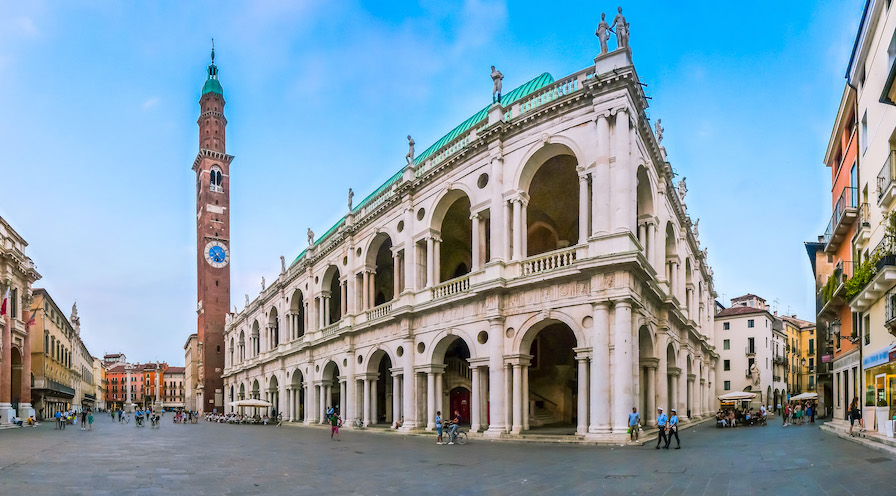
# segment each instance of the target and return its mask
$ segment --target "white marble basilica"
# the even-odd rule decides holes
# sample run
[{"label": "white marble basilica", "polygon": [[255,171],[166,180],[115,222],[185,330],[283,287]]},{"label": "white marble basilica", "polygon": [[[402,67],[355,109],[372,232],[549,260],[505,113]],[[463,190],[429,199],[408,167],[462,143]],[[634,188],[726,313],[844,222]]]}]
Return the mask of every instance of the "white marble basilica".
[{"label": "white marble basilica", "polygon": [[564,426],[590,440],[615,443],[627,439],[627,415],[636,405],[649,426],[655,424],[657,406],[676,408],[683,423],[709,415],[715,406],[713,380],[718,357],[713,344],[714,293],[711,273],[684,207],[685,181],[674,187],[672,170],[645,114],[647,103],[627,47],[600,55],[591,66],[558,80],[543,73],[471,117],[409,163],[310,246],[243,310],[229,317],[225,333],[224,405],[243,398],[269,399],[289,422],[321,423],[328,404],[338,406],[347,423],[359,418],[365,425],[402,423],[401,430],[433,429],[435,413],[459,411],[472,430],[488,436],[517,436],[547,426]]}]

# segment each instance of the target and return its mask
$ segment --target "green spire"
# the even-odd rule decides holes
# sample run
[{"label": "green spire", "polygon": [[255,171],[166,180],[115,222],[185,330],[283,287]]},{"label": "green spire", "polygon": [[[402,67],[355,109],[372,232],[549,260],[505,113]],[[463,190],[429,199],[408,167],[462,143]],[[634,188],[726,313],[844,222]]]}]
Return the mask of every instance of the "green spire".
[{"label": "green spire", "polygon": [[216,93],[223,96],[223,89],[218,79],[218,69],[214,62],[215,57],[214,42],[212,38],[211,62],[207,69],[207,79],[202,90],[202,95],[209,93]]}]

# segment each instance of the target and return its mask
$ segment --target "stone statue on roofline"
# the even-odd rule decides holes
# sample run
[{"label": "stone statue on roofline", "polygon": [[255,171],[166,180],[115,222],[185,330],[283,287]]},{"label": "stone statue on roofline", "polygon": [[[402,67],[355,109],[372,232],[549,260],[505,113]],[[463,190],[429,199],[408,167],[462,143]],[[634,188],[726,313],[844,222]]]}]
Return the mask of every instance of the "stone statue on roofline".
[{"label": "stone statue on roofline", "polygon": [[353,207],[353,199],[354,193],[352,188],[349,188],[348,195],[348,208],[349,212],[351,212]]},{"label": "stone statue on roofline", "polygon": [[262,276],[261,281],[261,287],[262,293],[265,289],[265,287],[266,285],[264,276]]},{"label": "stone statue on roofline", "polygon": [[607,42],[609,38],[609,34],[610,28],[609,24],[605,21],[606,15],[605,13],[601,13],[601,20],[595,33],[599,40],[600,46],[600,54],[604,54],[608,53],[608,46]]},{"label": "stone statue on roofline", "polygon": [[412,165],[415,157],[415,142],[411,136],[412,135],[408,135],[407,138],[408,142],[409,150],[405,157],[408,165]]},{"label": "stone statue on roofline", "polygon": [[699,231],[698,228],[700,220],[699,217],[694,224],[693,227],[693,232],[695,239],[698,239],[699,235]]},{"label": "stone statue on roofline", "polygon": [[309,247],[313,246],[314,240],[314,235],[313,231],[309,228],[307,230],[307,238]]},{"label": "stone statue on roofline", "polygon": [[616,30],[615,33],[617,38],[617,49],[620,49],[628,47],[629,37],[629,27],[630,27],[622,13],[622,8],[621,6],[617,8],[618,14],[615,16],[613,24],[609,28],[611,32],[615,26]]},{"label": "stone statue on roofline", "polygon": [[280,255],[281,267],[281,274],[286,272],[286,269],[285,256]]},{"label": "stone statue on roofline", "polygon": [[248,307],[250,305],[250,301],[249,296],[248,294],[245,294],[245,307]]},{"label": "stone statue on roofline", "polygon": [[678,184],[678,191],[681,202],[684,203],[684,199],[686,195],[688,190],[686,184],[686,177],[682,177]]},{"label": "stone statue on roofline", "polygon": [[662,125],[661,124],[661,119],[657,119],[657,121],[655,125],[655,130],[657,142],[659,146],[662,146],[663,135],[664,129]]},{"label": "stone statue on roofline", "polygon": [[493,103],[501,103],[501,97],[503,74],[492,65],[491,68],[491,73],[490,75],[493,81]]}]

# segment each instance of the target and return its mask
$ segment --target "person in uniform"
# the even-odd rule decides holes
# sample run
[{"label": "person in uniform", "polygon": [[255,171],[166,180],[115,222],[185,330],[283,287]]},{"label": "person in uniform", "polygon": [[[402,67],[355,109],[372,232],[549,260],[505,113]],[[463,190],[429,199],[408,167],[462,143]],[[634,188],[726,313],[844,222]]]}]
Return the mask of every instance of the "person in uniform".
[{"label": "person in uniform", "polygon": [[672,408],[671,412],[671,416],[669,420],[669,432],[666,438],[666,443],[664,447],[666,449],[668,449],[671,442],[672,436],[674,435],[677,445],[675,449],[680,449],[680,440],[678,434],[678,430],[679,424],[676,410]]},{"label": "person in uniform", "polygon": [[665,447],[668,448],[669,441],[666,435],[666,430],[668,422],[668,418],[664,412],[662,408],[658,408],[657,426],[659,430],[659,435],[657,444],[655,449],[660,449],[661,443],[665,442]]}]

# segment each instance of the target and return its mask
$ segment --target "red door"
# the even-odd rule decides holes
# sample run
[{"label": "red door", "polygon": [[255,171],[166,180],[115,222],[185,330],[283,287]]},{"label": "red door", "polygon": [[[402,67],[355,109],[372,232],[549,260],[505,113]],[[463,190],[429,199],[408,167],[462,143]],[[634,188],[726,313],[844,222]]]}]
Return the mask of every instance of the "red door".
[{"label": "red door", "polygon": [[454,411],[456,410],[461,414],[463,424],[470,424],[470,392],[467,388],[458,387],[450,391],[450,413],[446,414],[446,418],[453,418]]}]

